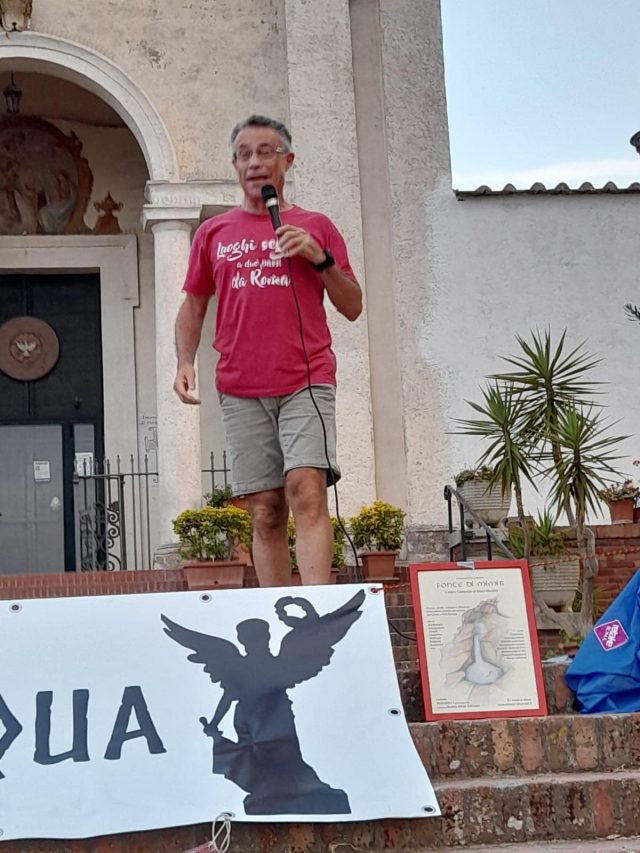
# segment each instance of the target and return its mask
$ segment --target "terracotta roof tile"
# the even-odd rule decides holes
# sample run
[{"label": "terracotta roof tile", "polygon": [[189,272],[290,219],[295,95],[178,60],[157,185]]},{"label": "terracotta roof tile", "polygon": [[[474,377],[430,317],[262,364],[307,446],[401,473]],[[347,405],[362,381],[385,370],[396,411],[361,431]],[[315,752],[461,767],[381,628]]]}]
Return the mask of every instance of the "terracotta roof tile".
[{"label": "terracotta roof tile", "polygon": [[504,195],[520,194],[533,195],[549,194],[556,195],[597,194],[627,194],[640,192],[640,182],[634,182],[626,187],[618,187],[614,182],[610,181],[600,188],[595,188],[591,182],[585,182],[576,188],[569,187],[568,183],[562,182],[553,187],[546,187],[542,182],[536,182],[528,189],[518,189],[511,183],[506,184],[502,189],[493,189],[487,185],[483,185],[474,190],[454,190],[457,197],[462,198],[475,196]]}]

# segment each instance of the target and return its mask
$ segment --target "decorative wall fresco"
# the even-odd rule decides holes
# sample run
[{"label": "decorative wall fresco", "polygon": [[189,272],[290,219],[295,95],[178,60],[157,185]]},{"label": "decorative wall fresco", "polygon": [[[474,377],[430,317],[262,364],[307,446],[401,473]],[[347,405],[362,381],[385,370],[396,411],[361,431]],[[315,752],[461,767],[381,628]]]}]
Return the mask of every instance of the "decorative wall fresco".
[{"label": "decorative wall fresco", "polygon": [[84,219],[93,184],[93,176],[87,160],[81,154],[83,144],[74,131],[67,135],[50,123],[37,117],[4,117],[0,124],[0,234],[11,235],[45,234],[50,235],[90,233]]},{"label": "decorative wall fresco", "polygon": [[115,235],[123,233],[118,220],[114,213],[123,209],[123,203],[115,201],[109,192],[106,197],[101,201],[95,202],[94,207],[98,212],[98,217],[93,230],[95,234],[104,235]]}]

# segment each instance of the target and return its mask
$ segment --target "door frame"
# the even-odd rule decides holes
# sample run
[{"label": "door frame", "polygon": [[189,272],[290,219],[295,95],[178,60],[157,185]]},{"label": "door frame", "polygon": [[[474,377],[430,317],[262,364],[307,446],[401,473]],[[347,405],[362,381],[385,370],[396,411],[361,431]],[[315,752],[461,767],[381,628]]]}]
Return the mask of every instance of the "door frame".
[{"label": "door frame", "polygon": [[138,415],[135,361],[134,309],[139,306],[139,291],[137,238],[133,235],[112,236],[74,235],[66,236],[0,237],[0,269],[5,273],[43,273],[58,274],[82,272],[99,274],[100,284],[103,381],[103,418],[104,456],[127,458],[133,453],[137,464],[138,456]]}]

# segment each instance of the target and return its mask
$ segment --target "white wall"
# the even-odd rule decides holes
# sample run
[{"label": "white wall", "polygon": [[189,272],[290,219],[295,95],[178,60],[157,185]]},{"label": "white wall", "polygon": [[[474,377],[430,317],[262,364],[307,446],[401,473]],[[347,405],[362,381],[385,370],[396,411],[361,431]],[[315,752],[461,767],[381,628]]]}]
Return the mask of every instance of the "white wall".
[{"label": "white wall", "polygon": [[164,120],[176,150],[182,178],[228,178],[232,176],[228,140],[230,126],[251,112],[263,112],[287,119],[287,87],[284,0],[223,0],[182,3],[175,0],[141,0],[131,3],[85,0],[70,7],[68,0],[47,0],[34,5],[32,27],[34,31],[52,34],[86,45],[114,61],[149,98]]},{"label": "white wall", "polygon": [[[640,422],[640,397],[637,380],[637,356],[640,345],[640,325],[629,322],[624,315],[624,303],[638,301],[640,195],[555,196],[495,196],[458,199],[444,189],[427,195],[437,247],[433,265],[421,281],[431,295],[431,311],[423,314],[417,336],[421,361],[437,373],[438,403],[443,429],[455,429],[452,418],[473,415],[465,400],[478,400],[483,375],[502,370],[498,356],[516,352],[515,333],[528,337],[529,330],[550,327],[556,340],[566,327],[567,342],[575,345],[588,338],[588,350],[604,357],[597,377],[606,382],[604,400],[611,420],[621,419],[615,434],[635,433]],[[428,521],[437,522],[444,518],[440,484],[450,481],[456,471],[475,461],[483,445],[474,438],[439,434],[431,442],[441,450],[432,463],[434,479],[424,490],[423,503]],[[639,457],[637,439],[629,439],[622,447],[621,469],[632,475],[631,459]],[[528,508],[531,512],[541,500],[528,493]]]}]

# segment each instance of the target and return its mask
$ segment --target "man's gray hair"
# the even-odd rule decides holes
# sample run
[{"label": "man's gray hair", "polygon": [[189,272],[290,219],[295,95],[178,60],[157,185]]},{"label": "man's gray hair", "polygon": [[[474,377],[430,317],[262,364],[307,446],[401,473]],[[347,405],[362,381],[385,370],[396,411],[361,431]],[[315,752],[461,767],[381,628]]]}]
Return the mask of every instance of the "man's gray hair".
[{"label": "man's gray hair", "polygon": [[290,149],[292,141],[291,134],[288,129],[283,123],[271,118],[260,115],[254,114],[235,125],[231,133],[230,141],[232,145],[242,129],[249,127],[265,127],[274,129],[280,135],[287,153]]}]

